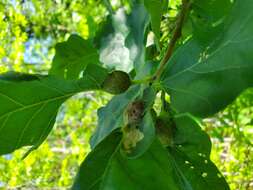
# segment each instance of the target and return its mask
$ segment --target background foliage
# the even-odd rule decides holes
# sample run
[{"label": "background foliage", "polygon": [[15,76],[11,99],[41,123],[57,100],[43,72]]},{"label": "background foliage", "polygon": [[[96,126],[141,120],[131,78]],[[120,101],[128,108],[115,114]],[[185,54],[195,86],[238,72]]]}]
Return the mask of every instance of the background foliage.
[{"label": "background foliage", "polygon": [[[87,40],[88,36],[93,36],[97,29],[108,13],[102,1],[84,0],[47,0],[43,1],[31,0],[18,1],[16,0],[0,0],[0,72],[11,70],[33,73],[37,72],[41,73],[45,73],[48,69],[55,51],[54,47],[56,43],[64,41],[68,38],[71,33],[77,33]],[[90,136],[94,129],[97,121],[96,114],[96,110],[107,102],[109,95],[101,92],[83,93],[75,96],[69,100],[61,107],[61,111],[58,117],[56,125],[46,142],[37,150],[33,152],[23,162],[21,159],[26,149],[19,150],[12,154],[0,157],[0,188],[7,189],[24,188],[45,189],[68,189],[72,184],[79,165],[90,150],[88,143]],[[205,119],[203,125],[213,140],[212,159],[224,174],[227,180],[233,190],[248,190],[253,189],[253,146],[250,141],[253,137],[253,89],[249,89],[240,96],[236,101],[223,111],[211,118]],[[161,41],[162,47],[166,46],[171,32],[179,6],[181,1],[176,0],[170,2],[168,11],[163,18],[161,29],[162,30]],[[128,8],[129,4],[128,0],[116,1],[111,1],[115,10],[122,5]]]}]

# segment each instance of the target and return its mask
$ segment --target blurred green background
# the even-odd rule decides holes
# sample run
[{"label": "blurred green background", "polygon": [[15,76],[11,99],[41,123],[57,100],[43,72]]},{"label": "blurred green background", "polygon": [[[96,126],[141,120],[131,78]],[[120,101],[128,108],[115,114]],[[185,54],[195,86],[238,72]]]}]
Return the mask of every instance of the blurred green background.
[{"label": "blurred green background", "polygon": [[[64,41],[73,33],[77,33],[84,38],[93,37],[99,25],[108,14],[102,0],[6,0],[0,0],[0,73],[10,70],[20,71],[30,73],[47,73],[52,59],[54,55],[54,47],[56,43]],[[89,145],[89,139],[96,125],[97,120],[96,111],[99,107],[106,104],[110,97],[110,95],[100,92],[92,92],[88,93],[81,93],[67,101],[61,108],[54,129],[51,133],[48,138],[39,149],[31,153],[25,160],[20,160],[27,149],[26,147],[11,154],[0,157],[0,189],[69,189],[78,170],[78,167],[90,150]],[[232,190],[253,190],[253,146],[252,142],[253,136],[253,89],[249,89],[236,99],[236,101],[223,111],[217,114],[213,118],[208,118],[203,121],[203,127],[210,134],[213,144],[212,155],[212,159],[223,173],[228,181]],[[162,26],[162,34],[161,41],[165,47],[170,36],[170,21],[172,24],[178,10],[179,0],[175,0],[170,3],[169,10],[163,19]],[[123,5],[128,8],[128,0],[111,0],[114,10]]]}]

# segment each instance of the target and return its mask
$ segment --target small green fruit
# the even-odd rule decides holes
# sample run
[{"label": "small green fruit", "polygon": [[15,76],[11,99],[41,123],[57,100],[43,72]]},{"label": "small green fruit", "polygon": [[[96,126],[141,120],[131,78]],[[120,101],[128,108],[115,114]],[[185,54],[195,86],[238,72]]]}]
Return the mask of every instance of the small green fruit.
[{"label": "small green fruit", "polygon": [[112,94],[119,94],[124,92],[130,87],[131,83],[131,82],[130,78],[128,74],[122,71],[114,71],[108,75],[104,81],[102,85],[102,89]]}]

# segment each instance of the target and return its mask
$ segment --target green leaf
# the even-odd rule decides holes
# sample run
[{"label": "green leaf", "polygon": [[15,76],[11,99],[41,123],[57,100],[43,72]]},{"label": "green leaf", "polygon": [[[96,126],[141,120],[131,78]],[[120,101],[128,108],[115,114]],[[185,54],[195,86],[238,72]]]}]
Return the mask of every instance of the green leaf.
[{"label": "green leaf", "polygon": [[124,71],[129,73],[134,67],[136,68],[144,64],[145,58],[145,52],[146,38],[145,31],[146,33],[146,28],[150,20],[147,12],[143,4],[134,4],[133,10],[130,15],[126,14],[124,9],[120,9],[113,15],[108,17],[106,22],[101,28],[95,41],[96,45],[100,48],[100,60],[104,65],[106,67],[112,70],[119,70]]},{"label": "green leaf", "polygon": [[51,70],[48,72],[52,75],[56,75],[55,76],[67,79],[78,79],[80,74],[82,70],[84,70],[87,65],[91,63],[95,64],[99,63],[97,50],[93,47],[92,43],[88,40],[84,40],[84,39],[77,35],[71,35],[67,41],[66,42],[58,43],[56,46],[56,53],[54,58],[53,61]]},{"label": "green leaf", "polygon": [[130,30],[129,26],[127,24],[127,16],[124,9],[119,9],[116,13],[109,16],[108,16],[106,21],[102,26],[95,40],[95,45],[99,48],[100,54],[100,60],[106,68],[108,68],[112,70],[119,70],[127,72],[130,72],[133,68],[133,63],[130,58],[130,53],[128,48],[126,47],[125,42],[126,37],[128,34]]},{"label": "green leaf", "polygon": [[109,136],[96,147],[88,156],[84,162],[83,162],[73,189],[76,190],[90,189],[95,190],[129,190],[127,189],[136,190],[144,189],[149,190],[159,189],[164,190],[172,189],[175,190],[180,190],[175,183],[173,176],[174,175],[172,167],[168,159],[166,150],[161,145],[158,141],[155,140],[146,152],[141,156],[135,159],[130,159],[120,152],[119,134],[115,133]]},{"label": "green leaf", "polygon": [[130,58],[133,62],[136,73],[141,72],[142,67],[145,63],[145,49],[147,37],[146,32],[147,27],[150,21],[150,18],[148,13],[146,9],[143,4],[134,4],[134,7],[131,13],[128,18],[127,22],[131,30],[127,37],[125,42],[130,52]]},{"label": "green leaf", "polygon": [[141,190],[139,189],[152,190],[156,189],[163,190],[169,190],[167,189],[179,190],[179,189],[174,179],[174,172],[170,162],[167,158],[167,154],[165,150],[157,140],[155,140],[148,150],[141,156],[135,159],[130,159],[124,156],[118,151],[114,154],[108,166],[103,179],[101,183],[100,188],[104,190],[114,189],[127,190]]},{"label": "green leaf", "polygon": [[184,44],[175,54],[168,64],[168,65],[161,79],[161,87],[167,91],[171,96],[172,106],[180,113],[189,112],[202,118],[215,113],[226,107],[229,104],[245,89],[252,86],[253,82],[252,72],[253,66],[252,62],[253,58],[252,50],[253,51],[252,35],[253,31],[253,16],[252,12],[253,4],[248,0],[244,1],[236,1],[230,16],[227,21],[225,32],[218,36],[215,41],[211,43],[209,47],[205,48],[193,39]]},{"label": "green leaf", "polygon": [[190,19],[192,23],[193,27],[193,32],[194,38],[198,40],[201,43],[206,45],[210,42],[215,38],[217,34],[223,32],[224,26],[224,21],[226,17],[229,13],[231,9],[231,5],[234,4],[229,0],[221,0],[223,1],[218,0],[208,1],[199,0],[195,0],[193,1],[192,10],[193,10],[190,15]]},{"label": "green leaf", "polygon": [[146,61],[145,64],[144,64],[141,66],[139,71],[135,77],[135,80],[141,80],[145,79],[144,80],[152,77],[152,76],[155,72],[156,71],[158,66],[159,66],[159,62],[151,61]]},{"label": "green leaf", "polygon": [[91,139],[90,143],[92,148],[93,148],[107,136],[113,131],[118,128],[120,128],[124,126],[124,114],[125,110],[130,102],[134,100],[143,93],[139,85],[136,85],[131,87],[124,93],[113,97],[110,101],[106,106],[99,109],[98,112],[98,126],[95,132],[91,138]]},{"label": "green leaf", "polygon": [[89,64],[85,69],[83,72],[83,79],[91,79],[89,80],[93,81],[93,85],[96,85],[98,89],[99,88],[103,88],[103,84],[107,77],[108,77],[109,73],[110,72],[99,64]]},{"label": "green leaf", "polygon": [[108,164],[109,163],[112,156],[119,145],[120,143],[121,137],[122,135],[118,132],[113,132],[105,139],[87,156],[85,160],[81,165],[77,176],[73,187],[73,190],[81,190],[88,189],[92,190],[99,189],[99,184],[100,184]]},{"label": "green leaf", "polygon": [[73,190],[83,189],[102,190],[112,189],[126,190],[131,189],[135,190],[144,189],[151,190],[156,189],[169,190],[167,189],[180,190],[201,190],[205,189],[209,190],[218,189],[230,190],[222,174],[218,171],[216,167],[210,160],[211,143],[208,136],[200,127],[193,117],[188,114],[176,115],[175,121],[175,125],[173,129],[173,143],[166,151],[157,139],[153,139],[152,143],[140,157],[130,158],[125,154],[122,154],[120,139],[122,136],[117,132],[113,132],[97,145],[82,164],[76,181]]},{"label": "green leaf", "polygon": [[63,102],[78,92],[99,89],[92,79],[86,78],[75,81],[66,81],[52,76],[30,75],[12,72],[6,74],[0,75],[0,151],[0,155],[9,153],[23,146],[34,146],[35,149],[43,142],[53,127],[58,110]]},{"label": "green leaf", "polygon": [[180,189],[187,190],[202,190],[204,189],[209,190],[218,189],[229,190],[229,187],[224,178],[210,159],[211,142],[208,136],[201,128],[194,118],[188,114],[177,115],[175,119],[176,127],[173,134],[173,146],[168,148],[169,154],[169,158],[174,167]]},{"label": "green leaf", "polygon": [[150,15],[151,19],[151,21],[152,29],[158,41],[159,41],[160,37],[160,28],[161,20],[163,13],[164,9],[167,7],[168,3],[168,1],[166,0],[144,0],[144,3],[146,8]]}]

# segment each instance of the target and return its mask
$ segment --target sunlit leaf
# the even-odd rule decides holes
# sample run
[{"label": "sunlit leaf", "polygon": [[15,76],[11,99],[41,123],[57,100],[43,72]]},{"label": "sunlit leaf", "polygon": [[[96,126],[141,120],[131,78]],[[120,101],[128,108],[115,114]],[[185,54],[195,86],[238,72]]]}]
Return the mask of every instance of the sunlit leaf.
[{"label": "sunlit leaf", "polygon": [[82,91],[93,90],[100,89],[95,82],[89,78],[85,78],[75,81],[65,81],[52,76],[30,75],[18,73],[8,73],[0,76],[0,151],[0,155],[9,153],[23,146],[31,146],[38,147],[45,139],[53,127],[58,110],[63,102],[75,94]]}]

